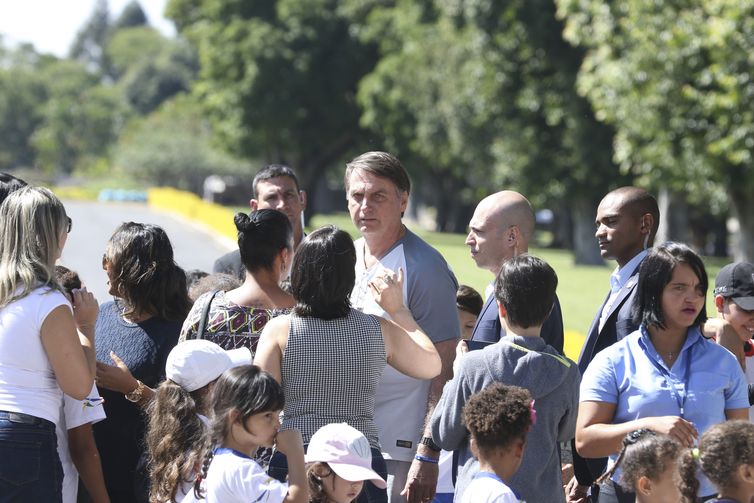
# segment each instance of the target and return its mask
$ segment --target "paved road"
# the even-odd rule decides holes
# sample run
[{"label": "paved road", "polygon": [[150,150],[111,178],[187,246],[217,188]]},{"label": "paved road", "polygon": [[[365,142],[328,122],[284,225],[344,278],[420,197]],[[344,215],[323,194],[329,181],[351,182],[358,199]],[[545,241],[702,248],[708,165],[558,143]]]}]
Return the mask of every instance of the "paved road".
[{"label": "paved road", "polygon": [[73,220],[72,230],[59,263],[76,271],[101,303],[112,299],[108,294],[107,279],[101,265],[105,245],[116,227],[126,220],[160,225],[167,233],[173,245],[177,263],[185,269],[199,269],[210,272],[215,259],[231,249],[232,243],[227,239],[219,237],[210,230],[173,215],[149,209],[145,204],[131,203],[106,203],[71,201],[64,201],[67,213]]}]

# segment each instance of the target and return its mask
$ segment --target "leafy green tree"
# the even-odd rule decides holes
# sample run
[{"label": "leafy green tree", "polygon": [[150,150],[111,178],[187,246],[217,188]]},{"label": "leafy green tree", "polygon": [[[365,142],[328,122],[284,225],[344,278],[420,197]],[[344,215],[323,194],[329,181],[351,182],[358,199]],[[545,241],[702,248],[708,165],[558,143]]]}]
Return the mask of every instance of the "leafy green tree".
[{"label": "leafy green tree", "polygon": [[179,95],[164,103],[158,110],[146,117],[136,119],[131,122],[119,139],[114,158],[116,167],[138,180],[153,184],[178,187],[200,193],[204,179],[211,174],[249,174],[249,165],[233,158],[211,146],[211,128],[203,116],[203,111],[189,95]]},{"label": "leafy green tree", "polygon": [[599,118],[616,128],[616,158],[624,170],[637,173],[651,182],[663,184],[696,198],[709,198],[716,184],[721,184],[740,223],[740,241],[736,259],[754,260],[754,215],[749,208],[754,191],[754,166],[751,159],[754,142],[754,78],[751,73],[751,55],[754,51],[754,0],[698,0],[680,3],[664,0],[628,0],[622,3],[599,0],[558,0],[560,14],[566,21],[566,38],[588,51],[579,79],[579,90],[590,100]]},{"label": "leafy green tree", "polygon": [[167,39],[155,29],[147,26],[121,29],[114,32],[107,46],[108,57],[112,64],[112,72],[117,80],[116,85],[122,89],[125,98],[138,114],[147,115],[166,100],[178,93],[187,92],[198,71],[198,63],[195,52],[183,39],[173,40]]},{"label": "leafy green tree", "polygon": [[114,29],[117,30],[148,25],[148,20],[139,2],[135,0],[131,0],[123,9],[114,24]]},{"label": "leafy green tree", "polygon": [[329,166],[341,163],[363,136],[358,123],[360,112],[355,99],[357,83],[374,65],[376,55],[371,47],[362,43],[353,36],[349,21],[340,11],[337,0],[289,0],[246,2],[238,0],[170,0],[166,13],[175,21],[180,33],[196,46],[201,69],[193,90],[211,119],[220,145],[239,156],[289,163],[300,173],[303,185],[311,192],[315,190],[315,183]]},{"label": "leafy green tree", "polygon": [[363,80],[358,97],[365,110],[361,122],[386,136],[386,143],[397,151],[414,153],[427,168],[431,179],[448,184],[440,190],[456,199],[467,197],[474,203],[483,195],[504,188],[514,188],[528,195],[536,206],[562,208],[573,213],[575,254],[579,263],[601,262],[593,236],[593,221],[596,204],[608,189],[626,182],[612,161],[612,130],[596,120],[587,101],[575,93],[575,80],[583,55],[563,40],[552,0],[517,0],[501,2],[478,0],[437,0],[432,4],[401,0],[387,6],[377,1],[372,7],[364,35],[380,42],[381,60],[373,73]]},{"label": "leafy green tree", "polygon": [[98,0],[89,18],[78,32],[71,46],[69,53],[70,57],[83,63],[91,70],[105,74],[109,73],[110,65],[105,49],[110,35],[111,27],[110,15],[107,0]]},{"label": "leafy green tree", "polygon": [[82,64],[69,60],[59,60],[48,63],[37,71],[47,86],[47,99],[41,107],[43,121],[34,131],[30,140],[36,153],[36,162],[48,172],[70,173],[77,169],[85,170],[107,157],[111,146],[117,137],[119,126],[123,118],[124,108],[118,91],[113,87],[100,84],[98,77],[90,72]]},{"label": "leafy green tree", "polygon": [[29,140],[31,136],[44,120],[43,105],[47,98],[47,86],[36,70],[41,61],[49,58],[39,55],[29,46],[21,47],[15,50],[7,49],[0,44],[0,170],[5,171],[22,167],[33,167],[36,162],[36,153]]}]

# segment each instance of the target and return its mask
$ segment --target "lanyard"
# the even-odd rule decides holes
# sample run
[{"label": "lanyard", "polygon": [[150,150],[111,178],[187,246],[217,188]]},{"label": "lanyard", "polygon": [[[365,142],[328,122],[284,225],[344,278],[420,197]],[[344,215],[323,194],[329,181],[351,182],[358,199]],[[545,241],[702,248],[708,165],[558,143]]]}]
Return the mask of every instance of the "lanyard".
[{"label": "lanyard", "polygon": [[[690,376],[691,353],[693,345],[688,348],[685,357],[685,371],[683,377],[683,388],[680,392],[671,378],[669,371],[664,367],[654,358],[650,354],[647,348],[646,340],[641,340],[640,346],[649,360],[662,376],[669,388],[678,406],[680,413],[680,417],[684,419],[685,409],[685,403],[688,396],[688,384]],[[650,338],[644,326],[641,327],[642,337]],[[682,349],[678,357],[683,351]]]},{"label": "lanyard", "polygon": [[491,472],[481,471],[474,475],[473,479],[482,478],[490,478],[499,482],[509,488],[513,493],[516,499],[520,501],[520,495],[508,484],[506,484],[504,480],[496,474]]},{"label": "lanyard", "polygon": [[504,341],[504,343],[512,347],[521,351],[528,352],[532,352],[540,354],[549,356],[553,358],[562,364],[567,368],[570,368],[571,362],[566,358],[560,355],[555,355],[550,353],[544,352],[535,351],[509,341]]}]

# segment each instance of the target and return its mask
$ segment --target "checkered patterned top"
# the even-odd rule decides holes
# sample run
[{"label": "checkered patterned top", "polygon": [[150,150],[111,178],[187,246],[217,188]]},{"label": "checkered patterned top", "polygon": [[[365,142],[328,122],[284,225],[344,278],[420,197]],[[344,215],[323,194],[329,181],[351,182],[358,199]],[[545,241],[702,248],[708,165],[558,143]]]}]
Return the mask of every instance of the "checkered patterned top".
[{"label": "checkered patterned top", "polygon": [[378,431],[374,421],[374,407],[376,390],[386,363],[386,355],[384,342],[378,318],[352,309],[346,317],[330,320],[290,315],[290,328],[288,340],[282,363],[282,381],[286,400],[282,429],[299,429],[305,444],[319,428],[327,424],[345,422],[364,434],[372,447],[379,448]]}]

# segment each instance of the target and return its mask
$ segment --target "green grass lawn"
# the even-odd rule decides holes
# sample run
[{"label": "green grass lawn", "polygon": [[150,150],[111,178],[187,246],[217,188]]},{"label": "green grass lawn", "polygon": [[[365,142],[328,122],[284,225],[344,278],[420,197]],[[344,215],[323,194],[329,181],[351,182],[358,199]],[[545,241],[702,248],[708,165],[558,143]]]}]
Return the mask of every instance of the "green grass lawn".
[{"label": "green grass lawn", "polygon": [[[574,264],[573,255],[570,251],[540,248],[533,248],[529,252],[544,259],[555,269],[559,279],[558,294],[561,304],[566,335],[566,354],[575,360],[594,316],[608,293],[610,276],[615,264],[611,262],[604,266],[583,266]],[[483,295],[485,287],[493,279],[489,272],[478,268],[470,257],[468,248],[464,243],[465,235],[424,231],[413,228],[411,229],[419,235],[438,250],[450,264],[459,282],[474,287]],[[326,224],[332,224],[349,232],[354,238],[359,236],[347,214],[335,214],[331,215],[315,215],[310,224],[310,230]],[[708,315],[714,316],[714,306],[711,293],[715,276],[726,260],[708,258],[705,262],[710,279],[707,307]]]}]

